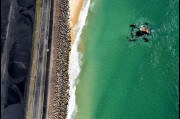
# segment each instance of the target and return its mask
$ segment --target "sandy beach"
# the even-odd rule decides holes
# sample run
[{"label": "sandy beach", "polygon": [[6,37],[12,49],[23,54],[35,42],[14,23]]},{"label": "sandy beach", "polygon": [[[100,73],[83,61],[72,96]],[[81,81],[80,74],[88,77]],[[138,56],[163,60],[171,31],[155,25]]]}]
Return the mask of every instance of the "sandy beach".
[{"label": "sandy beach", "polygon": [[69,96],[70,96],[68,104],[68,112],[67,119],[72,119],[70,118],[75,117],[77,111],[76,100],[76,94],[75,96],[76,88],[76,82],[78,79],[79,74],[81,69],[80,68],[80,61],[82,56],[78,48],[80,44],[80,38],[83,28],[85,24],[86,18],[88,14],[88,10],[90,5],[90,0],[79,0],[75,2],[75,0],[73,1],[71,0],[69,4],[70,4],[70,21],[71,33],[70,31],[71,39],[71,48],[69,60],[69,68],[68,72],[69,76],[69,88],[70,86],[69,92]]},{"label": "sandy beach", "polygon": [[82,8],[83,2],[83,0],[71,0],[69,1],[70,7],[70,20],[71,34],[71,47],[73,45],[74,41],[74,29],[78,21],[79,15]]}]

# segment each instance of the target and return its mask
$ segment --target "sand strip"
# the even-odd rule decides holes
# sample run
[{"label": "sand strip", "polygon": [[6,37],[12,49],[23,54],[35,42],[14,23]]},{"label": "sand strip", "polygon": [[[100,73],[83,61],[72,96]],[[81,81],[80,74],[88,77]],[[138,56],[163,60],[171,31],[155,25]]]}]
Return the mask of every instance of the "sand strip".
[{"label": "sand strip", "polygon": [[[77,111],[76,105],[75,101],[76,102],[75,94],[76,88],[76,84],[78,79],[77,78],[80,72],[80,66],[79,61],[81,60],[81,56],[78,50],[78,48],[80,40],[80,36],[82,32],[82,30],[85,24],[86,18],[87,16],[90,3],[90,0],[80,0],[76,3],[74,3],[74,6],[72,5],[73,3],[71,3],[71,15],[72,19],[71,24],[71,35],[73,35],[74,36],[70,39],[74,41],[71,44],[71,52],[69,60],[69,71],[68,69],[69,77],[69,86],[70,88],[69,93],[70,99],[69,97],[68,108],[68,114],[66,119],[69,119],[74,118]],[[75,15],[78,14],[78,16]],[[79,5],[78,3],[79,1]]]},{"label": "sand strip", "polygon": [[75,32],[74,34],[74,29],[76,25],[77,24],[81,9],[82,9],[83,1],[84,0],[70,0],[69,5],[70,3],[70,20],[71,34],[71,46],[72,46],[74,42],[74,38]]}]

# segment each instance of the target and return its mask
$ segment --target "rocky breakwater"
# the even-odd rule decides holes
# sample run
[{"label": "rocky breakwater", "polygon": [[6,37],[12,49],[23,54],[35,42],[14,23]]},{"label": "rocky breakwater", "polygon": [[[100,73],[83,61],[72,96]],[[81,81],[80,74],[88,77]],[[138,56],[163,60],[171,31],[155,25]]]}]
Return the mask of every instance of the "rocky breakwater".
[{"label": "rocky breakwater", "polygon": [[54,6],[59,7],[57,12],[59,12],[59,16],[54,20],[58,20],[58,28],[53,32],[57,32],[57,33],[53,35],[58,35],[55,40],[54,55],[57,58],[54,58],[54,69],[55,77],[54,75],[55,80],[53,79],[54,83],[52,86],[51,92],[53,96],[49,98],[51,99],[49,100],[53,100],[52,103],[53,112],[51,114],[53,115],[49,116],[54,119],[65,119],[67,115],[67,108],[69,96],[69,80],[68,71],[70,47],[70,38],[71,40],[70,33],[69,14],[69,0],[60,0],[59,5],[58,3],[54,3],[57,4]]}]

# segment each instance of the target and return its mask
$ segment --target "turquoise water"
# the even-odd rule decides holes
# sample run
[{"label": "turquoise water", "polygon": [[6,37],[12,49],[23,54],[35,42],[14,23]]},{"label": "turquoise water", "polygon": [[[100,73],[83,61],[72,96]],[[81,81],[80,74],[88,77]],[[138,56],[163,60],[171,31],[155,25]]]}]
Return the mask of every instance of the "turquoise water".
[{"label": "turquoise water", "polygon": [[[82,65],[76,92],[76,103],[79,111],[76,114],[76,119],[178,119],[179,105],[179,84],[178,86],[179,78],[178,79],[179,73],[178,67],[179,61],[179,38],[178,31],[179,31],[178,0],[151,0],[147,1],[143,0],[95,0],[91,3],[96,5],[90,9],[84,29],[81,37],[81,41],[84,47],[83,54]],[[145,43],[140,40],[136,42],[129,42],[127,37],[130,35],[130,30],[129,25],[133,23],[140,23],[143,22],[148,22],[152,30],[154,31],[149,43]]]}]

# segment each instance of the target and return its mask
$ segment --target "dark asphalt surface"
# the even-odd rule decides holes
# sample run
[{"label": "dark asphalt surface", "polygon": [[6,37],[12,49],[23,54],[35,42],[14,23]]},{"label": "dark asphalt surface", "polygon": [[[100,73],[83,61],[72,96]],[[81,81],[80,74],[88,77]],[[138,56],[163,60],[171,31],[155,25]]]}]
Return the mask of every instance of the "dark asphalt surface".
[{"label": "dark asphalt surface", "polygon": [[[32,38],[34,19],[34,14],[35,0],[23,0],[11,1],[7,0],[4,4],[3,11],[4,17],[1,17],[4,21],[1,26],[1,30],[6,29],[8,30],[1,35],[1,42],[3,47],[1,53],[1,100],[2,98],[1,105],[1,113],[3,119],[20,119],[24,118],[25,107],[27,99],[25,99],[27,95],[26,91],[28,79],[28,75],[30,66],[32,42]],[[34,85],[34,91],[33,100],[32,119],[39,119],[43,117],[43,109],[46,113],[46,109],[43,105],[47,103],[47,99],[48,83],[47,79],[49,70],[46,71],[49,65],[49,60],[50,54],[48,54],[47,49],[50,49],[51,37],[49,33],[50,27],[49,23],[52,23],[52,21],[50,22],[51,1],[47,0],[42,0],[42,13],[40,33],[39,43],[38,44],[39,48],[37,52],[38,56],[37,68],[36,77]],[[5,18],[8,13],[10,17]],[[9,115],[10,112],[13,115]],[[43,101],[45,97],[45,102]]]},{"label": "dark asphalt surface", "polygon": [[[3,30],[2,34],[1,35],[1,110],[2,118],[5,119],[21,119],[23,116],[24,100],[24,96],[26,92],[25,90],[27,78],[27,75],[29,71],[29,67],[31,54],[32,40],[33,25],[34,19],[34,0],[16,0],[18,1],[12,0],[13,1],[7,0],[1,0],[1,15],[2,13],[1,20],[4,20],[1,24],[1,30]],[[13,115],[9,115],[12,111],[13,109],[14,111]]]}]

